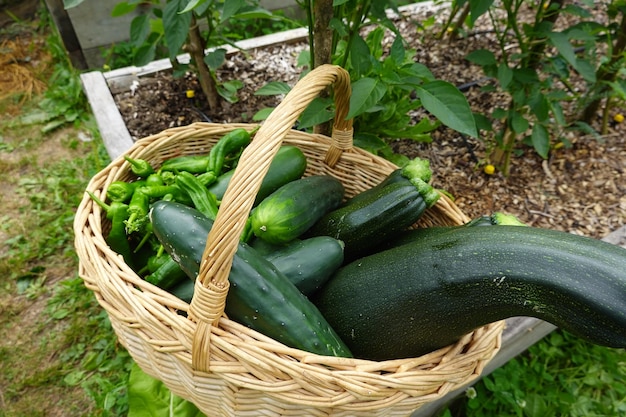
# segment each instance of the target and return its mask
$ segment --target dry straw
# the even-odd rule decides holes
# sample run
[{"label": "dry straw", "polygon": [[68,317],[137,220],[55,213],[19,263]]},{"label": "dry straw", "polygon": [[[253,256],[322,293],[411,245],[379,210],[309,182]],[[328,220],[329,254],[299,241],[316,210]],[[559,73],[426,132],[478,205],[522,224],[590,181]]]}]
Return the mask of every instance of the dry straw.
[{"label": "dry straw", "polygon": [[[100,208],[87,196],[81,201],[75,221],[76,249],[80,260],[79,273],[105,310],[120,341],[144,371],[162,381],[176,394],[193,402],[208,416],[406,416],[416,409],[477,378],[500,347],[503,322],[494,323],[472,332],[453,345],[420,357],[379,362],[322,356],[287,347],[225,317],[223,311],[228,285],[228,275],[240,234],[264,175],[281,144],[297,145],[306,155],[308,162],[307,174],[331,174],[342,181],[350,196],[377,184],[397,166],[352,146],[352,121],[346,119],[350,94],[350,81],[346,70],[326,64],[303,77],[262,125],[242,155],[208,239],[192,303],[188,304],[140,279],[106,243],[104,237],[110,226]],[[185,127],[170,129],[138,141],[126,154],[132,157],[146,159],[156,166],[173,156],[206,153],[217,140],[230,130],[241,127],[252,130],[257,125],[196,123]],[[328,86],[333,86],[336,108],[332,138],[292,130],[293,123],[310,102]],[[469,219],[447,198],[443,196],[416,226],[451,225],[461,224]],[[93,178],[87,189],[103,198],[111,181],[134,179],[127,163],[121,156]]]}]

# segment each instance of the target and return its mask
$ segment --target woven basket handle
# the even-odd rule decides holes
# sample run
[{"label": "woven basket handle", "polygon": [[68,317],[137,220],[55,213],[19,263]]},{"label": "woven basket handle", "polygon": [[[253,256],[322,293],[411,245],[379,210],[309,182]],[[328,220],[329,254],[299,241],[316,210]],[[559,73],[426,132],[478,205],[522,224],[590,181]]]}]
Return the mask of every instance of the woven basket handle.
[{"label": "woven basket handle", "polygon": [[197,323],[192,348],[192,367],[197,371],[208,372],[209,362],[211,327],[223,314],[229,286],[228,278],[234,256],[249,213],[272,160],[277,153],[284,139],[308,104],[330,85],[334,83],[335,114],[332,137],[332,144],[326,156],[326,163],[332,166],[338,161],[342,151],[352,147],[352,120],[345,120],[349,110],[350,88],[349,74],[340,67],[332,65],[323,65],[310,72],[298,82],[265,121],[255,135],[254,139],[242,153],[237,167],[221,202],[220,209],[208,238],[189,311],[189,317]]}]

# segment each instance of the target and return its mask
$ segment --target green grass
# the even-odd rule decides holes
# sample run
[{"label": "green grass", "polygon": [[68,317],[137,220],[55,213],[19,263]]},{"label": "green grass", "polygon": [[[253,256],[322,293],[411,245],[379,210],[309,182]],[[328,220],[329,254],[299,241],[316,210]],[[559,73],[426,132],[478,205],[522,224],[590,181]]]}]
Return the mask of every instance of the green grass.
[{"label": "green grass", "polygon": [[613,349],[590,344],[568,333],[557,330],[533,346],[526,352],[495,371],[467,391],[465,395],[441,415],[446,417],[475,416],[495,416],[536,417],[559,416],[581,417],[618,416],[626,415],[626,351],[622,349]]}]

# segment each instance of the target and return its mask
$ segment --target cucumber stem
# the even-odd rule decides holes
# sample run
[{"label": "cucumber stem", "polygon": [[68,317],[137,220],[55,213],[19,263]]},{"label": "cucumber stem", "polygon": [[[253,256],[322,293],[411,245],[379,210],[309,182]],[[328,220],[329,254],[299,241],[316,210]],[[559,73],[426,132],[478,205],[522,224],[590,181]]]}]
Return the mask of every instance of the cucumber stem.
[{"label": "cucumber stem", "polygon": [[430,160],[424,159],[418,157],[408,162],[402,169],[402,176],[408,179],[416,188],[426,203],[427,207],[434,205],[441,195],[428,183],[432,176],[432,171],[430,168]]},{"label": "cucumber stem", "polygon": [[500,212],[494,212],[491,217],[492,224],[499,225],[522,226],[528,226],[520,220],[515,216],[511,214],[508,214]]},{"label": "cucumber stem", "polygon": [[429,160],[420,158],[418,157],[408,162],[402,169],[402,176],[412,181],[414,179],[419,179],[425,182],[429,182],[432,176],[432,171],[430,168],[430,164]]}]

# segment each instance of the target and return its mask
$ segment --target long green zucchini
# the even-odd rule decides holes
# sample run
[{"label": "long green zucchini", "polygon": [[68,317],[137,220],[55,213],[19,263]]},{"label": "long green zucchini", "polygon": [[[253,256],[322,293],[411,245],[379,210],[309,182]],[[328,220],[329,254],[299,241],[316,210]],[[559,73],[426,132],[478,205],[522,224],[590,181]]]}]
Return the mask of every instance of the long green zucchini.
[{"label": "long green zucchini", "polygon": [[[232,263],[232,268],[229,276],[230,286],[226,302],[226,314],[232,319],[291,347],[322,355],[350,357],[351,353],[317,309],[296,287],[289,279],[247,244],[240,243]],[[213,222],[197,210],[174,202],[158,201],[152,207],[150,217],[154,233],[166,250],[180,265],[187,275],[193,279],[197,276],[207,237]]]},{"label": "long green zucchini", "polygon": [[548,321],[592,343],[617,348],[626,348],[626,249],[602,241],[558,231],[530,227],[499,226],[495,227],[461,227],[439,233],[430,233],[426,228],[423,238],[355,261],[340,269],[316,295],[314,302],[329,322],[351,349],[355,357],[378,360],[417,356],[451,344],[467,333],[483,325],[513,316],[531,316]]}]

